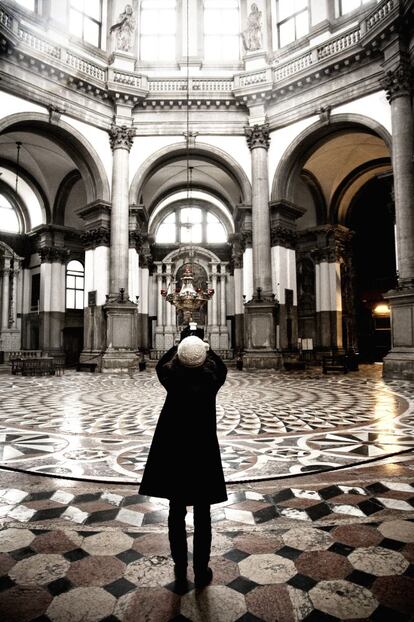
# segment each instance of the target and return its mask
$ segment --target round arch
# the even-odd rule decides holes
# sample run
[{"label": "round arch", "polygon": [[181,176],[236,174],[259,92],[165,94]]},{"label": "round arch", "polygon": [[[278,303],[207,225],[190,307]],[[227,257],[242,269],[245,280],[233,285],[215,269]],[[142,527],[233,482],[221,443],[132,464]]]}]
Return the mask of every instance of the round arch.
[{"label": "round arch", "polygon": [[319,120],[307,128],[294,139],[283,155],[278,165],[273,178],[271,196],[271,201],[284,200],[293,201],[293,194],[294,180],[302,169],[311,152],[317,149],[321,140],[336,132],[343,130],[351,131],[357,130],[371,133],[381,137],[391,152],[392,139],[389,132],[384,126],[369,117],[360,114],[345,113],[331,115],[329,123]]},{"label": "round arch", "polygon": [[181,246],[169,252],[162,260],[164,262],[177,262],[181,261],[181,266],[185,262],[188,257],[190,252],[193,254],[193,259],[198,260],[207,265],[210,262],[220,263],[220,259],[215,253],[210,250],[200,246],[194,245],[187,245],[185,246]]},{"label": "round arch", "polygon": [[[19,177],[28,185],[38,201],[41,208],[43,218],[45,223],[49,223],[51,220],[51,211],[48,197],[40,184],[32,175],[23,168],[19,166]],[[13,197],[14,202],[21,207],[24,214],[23,220],[25,227],[23,232],[29,231],[32,227],[29,209],[20,195],[17,199],[15,194],[10,187],[10,193]],[[15,175],[17,172],[17,167],[15,163],[5,159],[0,158],[0,168],[3,168],[9,171]]]},{"label": "round arch", "polygon": [[[214,163],[228,173],[238,185],[240,189],[242,199],[241,203],[251,204],[252,191],[250,182],[246,174],[240,165],[228,154],[222,150],[206,143],[197,143],[194,147],[190,149],[189,157],[196,157]],[[136,203],[145,182],[148,178],[162,166],[171,162],[186,158],[188,154],[185,141],[166,146],[148,157],[135,173],[130,189],[129,200],[130,204]]]},{"label": "round arch", "polygon": [[86,194],[88,203],[98,200],[110,201],[110,193],[109,184],[103,164],[94,148],[80,132],[64,121],[60,119],[51,123],[47,114],[31,112],[29,113],[18,113],[10,115],[0,121],[0,133],[6,133],[18,130],[33,132],[44,136],[50,140],[54,140],[69,156],[73,161],[78,169],[85,184]]}]

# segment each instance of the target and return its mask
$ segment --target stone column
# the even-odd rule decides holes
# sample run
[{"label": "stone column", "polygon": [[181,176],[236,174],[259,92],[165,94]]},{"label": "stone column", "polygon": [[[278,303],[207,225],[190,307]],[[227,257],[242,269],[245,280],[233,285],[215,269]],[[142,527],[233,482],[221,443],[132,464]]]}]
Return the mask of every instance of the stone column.
[{"label": "stone column", "polygon": [[271,267],[271,258],[270,251],[271,245],[269,209],[268,205],[269,197],[268,164],[268,150],[270,141],[268,124],[246,128],[247,143],[251,151],[252,169],[252,236],[253,258],[253,284],[255,293],[260,286],[263,296],[270,296],[272,292]]},{"label": "stone column", "polygon": [[58,248],[51,246],[42,246],[39,251],[41,262],[41,281],[40,304],[40,325],[39,346],[43,351],[61,353],[63,346],[63,336],[62,332],[64,327],[65,313],[65,298],[66,274],[65,265],[69,256],[69,251],[64,248]]},{"label": "stone column", "polygon": [[102,372],[109,372],[125,371],[131,366],[136,366],[137,358],[136,354],[138,346],[138,320],[136,303],[130,301],[128,295],[129,255],[129,152],[132,146],[134,133],[133,129],[125,125],[120,126],[113,124],[109,133],[110,142],[113,153],[112,188],[111,221],[109,291],[104,309],[107,321],[106,332],[106,342],[107,348],[102,358]]},{"label": "stone column", "polygon": [[158,350],[165,350],[164,336],[164,332],[163,309],[164,305],[169,304],[163,298],[161,294],[161,290],[164,289],[163,284],[162,262],[154,262],[156,266],[157,271],[155,276],[156,280],[156,298],[157,314],[155,336],[155,348]]},{"label": "stone column", "polygon": [[2,300],[1,321],[1,325],[2,331],[9,329],[9,308],[10,286],[10,258],[4,258],[3,268],[2,273]]},{"label": "stone column", "polygon": [[399,287],[386,295],[391,308],[392,349],[384,359],[384,376],[408,379],[414,379],[414,181],[413,158],[413,110],[411,100],[413,81],[413,70],[408,61],[402,58],[398,66],[387,72],[382,82],[391,106],[392,136],[392,157],[394,184],[397,248],[399,273],[398,278]]},{"label": "stone column", "polygon": [[125,126],[112,125],[110,132],[110,141],[113,154],[112,187],[111,230],[110,265],[110,295],[118,295],[121,288],[124,288],[126,298],[128,287],[128,260],[129,238],[129,153],[133,143],[134,130]]},{"label": "stone column", "polygon": [[252,165],[252,238],[253,260],[253,297],[245,304],[245,339],[246,351],[244,360],[246,368],[279,368],[281,364],[281,356],[276,351],[276,305],[272,290],[270,222],[269,205],[268,158],[267,153],[270,141],[268,124],[244,128],[248,145],[251,151]]}]

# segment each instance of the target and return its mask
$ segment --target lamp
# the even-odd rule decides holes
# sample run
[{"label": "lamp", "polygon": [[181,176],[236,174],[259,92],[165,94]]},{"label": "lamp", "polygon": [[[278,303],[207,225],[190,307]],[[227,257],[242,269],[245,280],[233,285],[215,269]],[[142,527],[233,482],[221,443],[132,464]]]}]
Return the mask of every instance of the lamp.
[{"label": "lamp", "polygon": [[[165,300],[183,312],[184,324],[195,324],[193,320],[193,313],[200,310],[214,294],[214,290],[209,288],[203,289],[198,287],[194,289],[194,276],[192,267],[193,251],[191,237],[189,256],[183,272],[181,289],[177,291],[168,292],[169,287],[174,281],[165,289],[161,289],[161,294]],[[190,131],[190,124],[189,63],[189,0],[186,0],[186,26],[187,44],[186,67],[186,130],[185,134],[186,142],[186,189],[187,205],[190,205],[190,199],[193,167],[190,164],[190,136],[194,136]]]},{"label": "lamp", "polygon": [[16,163],[16,176],[15,189],[16,195],[18,192],[19,170],[20,162],[20,151],[22,144],[22,142],[18,141],[16,141],[17,152]]}]

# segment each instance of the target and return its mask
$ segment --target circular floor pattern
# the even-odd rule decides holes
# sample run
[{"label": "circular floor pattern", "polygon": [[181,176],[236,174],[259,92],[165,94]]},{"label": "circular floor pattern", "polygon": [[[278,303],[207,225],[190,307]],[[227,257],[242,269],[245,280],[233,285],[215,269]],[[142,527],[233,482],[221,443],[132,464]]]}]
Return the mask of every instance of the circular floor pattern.
[{"label": "circular floor pattern", "polygon": [[[217,397],[217,426],[225,475],[228,482],[256,480],[330,469],[381,458],[414,448],[413,428],[414,424],[414,384],[406,382],[383,382],[380,366],[372,366],[348,375],[323,375],[317,370],[292,373],[280,373],[268,371],[246,372],[229,371],[227,381]],[[32,472],[86,479],[136,483],[141,478],[155,425],[165,397],[165,391],[159,384],[153,370],[133,376],[69,372],[60,377],[40,377],[0,376],[0,465]]]}]

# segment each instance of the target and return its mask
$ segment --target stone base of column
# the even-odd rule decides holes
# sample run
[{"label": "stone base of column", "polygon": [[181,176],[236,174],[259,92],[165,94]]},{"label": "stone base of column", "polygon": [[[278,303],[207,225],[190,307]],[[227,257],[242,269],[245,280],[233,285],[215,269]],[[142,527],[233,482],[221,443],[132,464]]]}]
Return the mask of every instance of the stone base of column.
[{"label": "stone base of column", "polygon": [[208,326],[207,332],[206,336],[210,345],[213,350],[219,350],[220,348],[220,335],[219,326]]},{"label": "stone base of column", "polygon": [[266,368],[279,369],[282,367],[282,358],[281,353],[276,350],[276,321],[277,307],[274,301],[254,299],[245,304],[245,351],[243,359],[244,369]]},{"label": "stone base of column", "polygon": [[119,303],[117,302],[109,303],[104,306],[107,323],[107,347],[102,358],[102,372],[106,373],[125,372],[132,365],[136,365],[138,361],[136,352],[137,348],[137,306],[130,301]]},{"label": "stone base of column", "polygon": [[2,329],[0,332],[0,350],[6,352],[10,352],[19,351],[21,348],[21,337],[20,330],[16,329]]},{"label": "stone base of column", "polygon": [[406,289],[389,291],[384,296],[389,302],[391,310],[392,350],[384,357],[383,376],[386,378],[392,378],[408,380],[414,380],[414,288],[408,288]]}]

